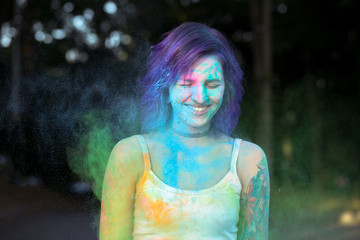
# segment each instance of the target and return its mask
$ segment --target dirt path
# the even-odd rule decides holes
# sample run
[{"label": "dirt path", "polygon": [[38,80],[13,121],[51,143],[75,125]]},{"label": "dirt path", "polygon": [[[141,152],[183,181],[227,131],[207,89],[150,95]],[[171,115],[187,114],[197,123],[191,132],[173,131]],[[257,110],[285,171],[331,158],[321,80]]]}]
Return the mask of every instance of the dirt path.
[{"label": "dirt path", "polygon": [[80,239],[93,240],[97,239],[97,235],[96,230],[93,226],[94,219],[92,211],[88,204],[85,204],[78,200],[67,198],[62,195],[40,187],[21,187],[12,185],[0,184],[0,239],[13,240],[13,239],[22,240],[55,240]]}]

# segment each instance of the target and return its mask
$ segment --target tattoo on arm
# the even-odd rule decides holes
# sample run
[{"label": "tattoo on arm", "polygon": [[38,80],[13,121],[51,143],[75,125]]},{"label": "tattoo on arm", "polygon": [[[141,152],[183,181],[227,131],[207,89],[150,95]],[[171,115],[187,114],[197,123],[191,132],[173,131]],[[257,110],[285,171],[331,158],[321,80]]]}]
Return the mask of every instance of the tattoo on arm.
[{"label": "tattoo on arm", "polygon": [[266,159],[265,156],[257,166],[259,170],[258,169],[257,175],[252,178],[249,183],[246,189],[241,196],[241,205],[239,224],[239,239],[244,240],[250,240],[254,239],[259,240],[268,239],[268,232],[269,210],[270,191],[269,180],[269,174]]}]

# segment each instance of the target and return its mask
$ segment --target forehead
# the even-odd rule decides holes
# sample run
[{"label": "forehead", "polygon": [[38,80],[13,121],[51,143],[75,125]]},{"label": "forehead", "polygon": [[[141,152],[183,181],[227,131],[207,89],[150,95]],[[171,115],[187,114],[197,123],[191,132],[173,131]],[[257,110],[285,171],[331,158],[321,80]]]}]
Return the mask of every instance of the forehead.
[{"label": "forehead", "polygon": [[223,77],[223,71],[221,63],[218,57],[214,55],[208,55],[210,56],[205,56],[199,59],[191,66],[190,71],[186,74],[182,76],[186,78],[197,79],[217,78],[222,79]]}]

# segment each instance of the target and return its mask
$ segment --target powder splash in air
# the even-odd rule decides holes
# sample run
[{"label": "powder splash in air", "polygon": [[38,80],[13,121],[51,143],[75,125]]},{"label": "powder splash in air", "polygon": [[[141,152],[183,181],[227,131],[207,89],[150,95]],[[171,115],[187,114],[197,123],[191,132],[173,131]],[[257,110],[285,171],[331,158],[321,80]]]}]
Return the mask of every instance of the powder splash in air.
[{"label": "powder splash in air", "polygon": [[105,120],[109,118],[109,114],[104,113],[103,111],[93,110],[82,117],[82,126],[80,132],[84,131],[86,129],[90,129],[83,134],[84,135],[79,134],[79,145],[75,148],[68,148],[67,151],[68,161],[70,168],[84,180],[92,183],[92,188],[95,195],[99,200],[101,197],[102,183],[110,151],[115,144],[115,140],[111,131],[111,123]]}]

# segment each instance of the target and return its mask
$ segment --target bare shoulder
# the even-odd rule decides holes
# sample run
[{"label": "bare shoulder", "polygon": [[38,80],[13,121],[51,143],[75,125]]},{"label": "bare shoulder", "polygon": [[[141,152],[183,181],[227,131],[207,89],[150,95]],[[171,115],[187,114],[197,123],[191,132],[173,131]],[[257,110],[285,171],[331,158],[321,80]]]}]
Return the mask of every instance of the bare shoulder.
[{"label": "bare shoulder", "polygon": [[266,158],[265,154],[261,147],[251,142],[249,142],[244,140],[242,141],[241,142],[240,149],[238,159],[239,160],[238,163],[243,164],[249,165],[258,164],[265,158]]},{"label": "bare shoulder", "polygon": [[115,145],[111,153],[108,164],[108,167],[112,167],[114,169],[120,169],[124,170],[124,168],[131,170],[129,173],[130,174],[137,177],[143,168],[142,164],[142,152],[141,147],[139,141],[136,136],[131,136],[120,141]]},{"label": "bare shoulder", "polygon": [[262,148],[255,144],[247,141],[241,141],[240,149],[237,161],[237,169],[239,176],[239,178],[243,185],[247,183],[252,178],[257,175],[259,171],[267,170],[267,161],[266,156]]},{"label": "bare shoulder", "polygon": [[118,155],[137,156],[141,156],[141,147],[136,135],[123,139],[117,143],[114,147],[112,151],[112,154]]}]

